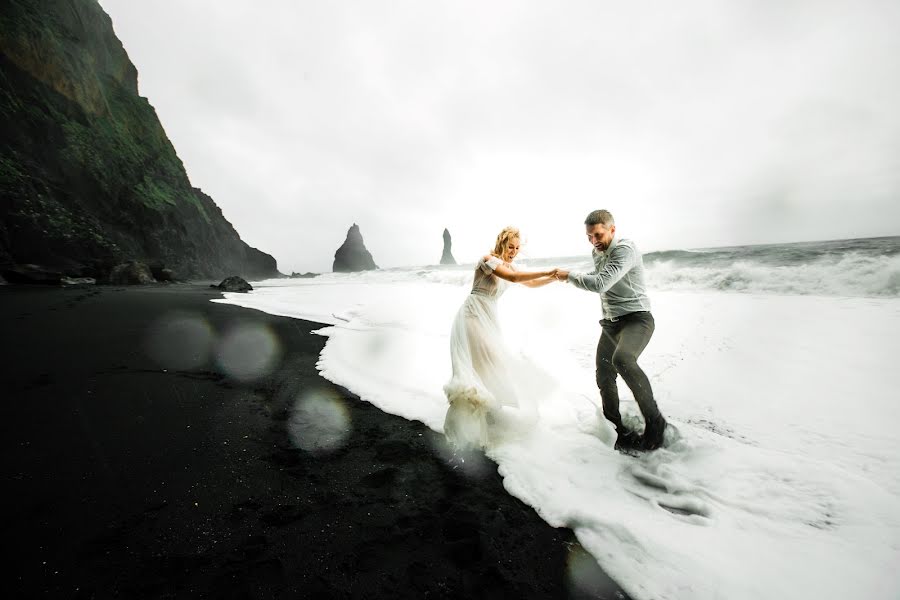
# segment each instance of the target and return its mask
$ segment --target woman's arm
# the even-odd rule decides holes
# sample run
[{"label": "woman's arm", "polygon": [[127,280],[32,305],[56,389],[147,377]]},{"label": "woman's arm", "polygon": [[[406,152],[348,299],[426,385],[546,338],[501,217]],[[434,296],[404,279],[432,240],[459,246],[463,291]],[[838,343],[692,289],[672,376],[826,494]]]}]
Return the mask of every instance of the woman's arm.
[{"label": "woman's arm", "polygon": [[557,269],[541,271],[518,271],[510,268],[502,263],[494,268],[493,272],[499,277],[505,280],[515,283],[522,283],[531,281],[546,277],[553,277]]},{"label": "woman's arm", "polygon": [[520,282],[524,285],[530,288],[535,288],[542,287],[548,284],[552,283],[556,280],[555,276],[551,275],[546,277],[524,282]]}]

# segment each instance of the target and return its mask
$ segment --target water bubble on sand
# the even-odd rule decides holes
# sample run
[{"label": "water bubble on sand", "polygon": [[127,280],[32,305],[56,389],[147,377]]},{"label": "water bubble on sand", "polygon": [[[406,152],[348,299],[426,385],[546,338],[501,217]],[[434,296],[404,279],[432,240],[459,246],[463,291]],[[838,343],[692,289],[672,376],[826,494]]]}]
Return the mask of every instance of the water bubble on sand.
[{"label": "water bubble on sand", "polygon": [[309,452],[329,452],[342,446],[349,435],[351,428],[351,418],[341,399],[334,393],[328,390],[316,390],[300,395],[292,408],[287,425],[288,433],[293,443],[298,447]]},{"label": "water bubble on sand", "polygon": [[484,454],[482,450],[475,448],[458,448],[453,445],[442,435],[434,435],[432,439],[432,448],[435,454],[439,457],[452,469],[471,479],[480,479],[492,472],[492,463]]},{"label": "water bubble on sand", "polygon": [[164,369],[187,370],[199,368],[206,364],[214,341],[214,334],[208,322],[200,315],[183,312],[174,312],[166,315],[151,326],[148,332],[145,345],[148,355]]},{"label": "water bubble on sand", "polygon": [[225,370],[228,375],[242,381],[248,381],[260,378],[272,371],[277,364],[281,353],[280,344],[276,336],[266,326],[257,324],[239,324],[223,336],[218,345],[216,353],[217,364]]}]

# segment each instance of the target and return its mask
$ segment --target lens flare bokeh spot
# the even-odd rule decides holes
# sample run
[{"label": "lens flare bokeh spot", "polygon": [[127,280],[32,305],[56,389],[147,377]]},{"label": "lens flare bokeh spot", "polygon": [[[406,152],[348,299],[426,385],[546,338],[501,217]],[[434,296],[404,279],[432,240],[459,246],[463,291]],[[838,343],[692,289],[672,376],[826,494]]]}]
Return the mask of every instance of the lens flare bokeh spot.
[{"label": "lens flare bokeh spot", "polygon": [[352,424],[349,413],[342,401],[336,394],[327,390],[319,390],[301,394],[294,404],[287,425],[289,435],[295,446],[312,453],[329,452],[341,447],[349,436]]},{"label": "lens flare bokeh spot", "polygon": [[145,349],[151,358],[164,368],[174,370],[189,370],[202,367],[207,363],[214,341],[214,334],[208,322],[201,316],[190,313],[176,313],[168,314],[151,326],[146,339]]},{"label": "lens flare bokeh spot", "polygon": [[462,449],[453,447],[443,435],[437,434],[430,437],[432,451],[452,469],[471,479],[480,480],[494,471],[494,464],[484,454],[480,449],[474,448]]},{"label": "lens flare bokeh spot", "polygon": [[251,381],[267,375],[277,366],[281,353],[280,343],[275,335],[266,326],[258,324],[240,324],[233,328],[223,336],[219,342],[216,353],[216,360],[219,365],[229,376],[242,381]]}]

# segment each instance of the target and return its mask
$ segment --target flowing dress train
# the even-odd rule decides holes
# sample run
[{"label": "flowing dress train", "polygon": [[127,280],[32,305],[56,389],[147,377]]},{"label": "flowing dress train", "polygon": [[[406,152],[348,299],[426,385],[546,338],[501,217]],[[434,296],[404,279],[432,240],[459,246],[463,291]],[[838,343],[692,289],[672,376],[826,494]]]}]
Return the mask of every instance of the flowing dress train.
[{"label": "flowing dress train", "polygon": [[444,432],[451,444],[459,448],[485,447],[489,443],[488,416],[505,406],[516,407],[520,406],[521,394],[513,374],[514,368],[521,360],[511,355],[503,341],[497,314],[497,301],[510,284],[494,274],[494,269],[503,263],[499,258],[491,256],[487,260],[481,259],[476,268],[472,290],[461,306],[452,325],[450,343],[452,377],[444,387],[449,406],[444,425]]}]

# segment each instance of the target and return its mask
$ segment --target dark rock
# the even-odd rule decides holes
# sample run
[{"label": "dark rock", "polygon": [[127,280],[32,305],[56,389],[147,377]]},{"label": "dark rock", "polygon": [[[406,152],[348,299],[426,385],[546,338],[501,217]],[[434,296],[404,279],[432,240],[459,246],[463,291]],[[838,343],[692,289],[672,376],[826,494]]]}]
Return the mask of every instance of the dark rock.
[{"label": "dark rock", "polygon": [[165,268],[165,264],[157,260],[153,260],[146,263],[151,272],[152,276],[156,279],[159,280],[162,272]]},{"label": "dark rock", "polygon": [[174,271],[166,267],[165,264],[160,261],[150,261],[148,265],[154,279],[160,282],[169,282],[176,281],[177,277]]},{"label": "dark rock", "polygon": [[443,234],[443,250],[440,264],[445,265],[456,265],[457,263],[454,258],[451,251],[452,242],[450,232],[445,227]]},{"label": "dark rock", "polygon": [[3,268],[0,273],[9,283],[51,285],[59,285],[62,277],[62,273],[39,265],[31,264],[21,264],[8,266]]},{"label": "dark rock", "polygon": [[156,282],[149,267],[145,264],[135,261],[130,261],[114,267],[109,274],[108,283],[115,285],[142,285]]},{"label": "dark rock", "polygon": [[218,286],[214,285],[211,286],[227,292],[245,292],[253,290],[252,286],[246,281],[240,277],[236,276],[232,276],[223,280]]},{"label": "dark rock", "polygon": [[244,243],[211,198],[192,185],[150,102],[138,94],[137,71],[114,32],[111,20],[96,0],[4,1],[0,23],[0,140],[0,264],[38,263],[71,276],[104,278],[114,266],[136,257],[161,264],[186,278],[219,278],[234,273],[250,278],[279,276],[274,258]]},{"label": "dark rock", "polygon": [[372,256],[366,248],[358,226],[355,222],[348,231],[347,236],[344,242],[336,252],[333,267],[333,272],[352,272],[376,269],[378,268],[374,261]]},{"label": "dark rock", "polygon": [[292,272],[290,276],[290,278],[313,278],[318,276],[320,274],[311,272],[302,273]]}]

